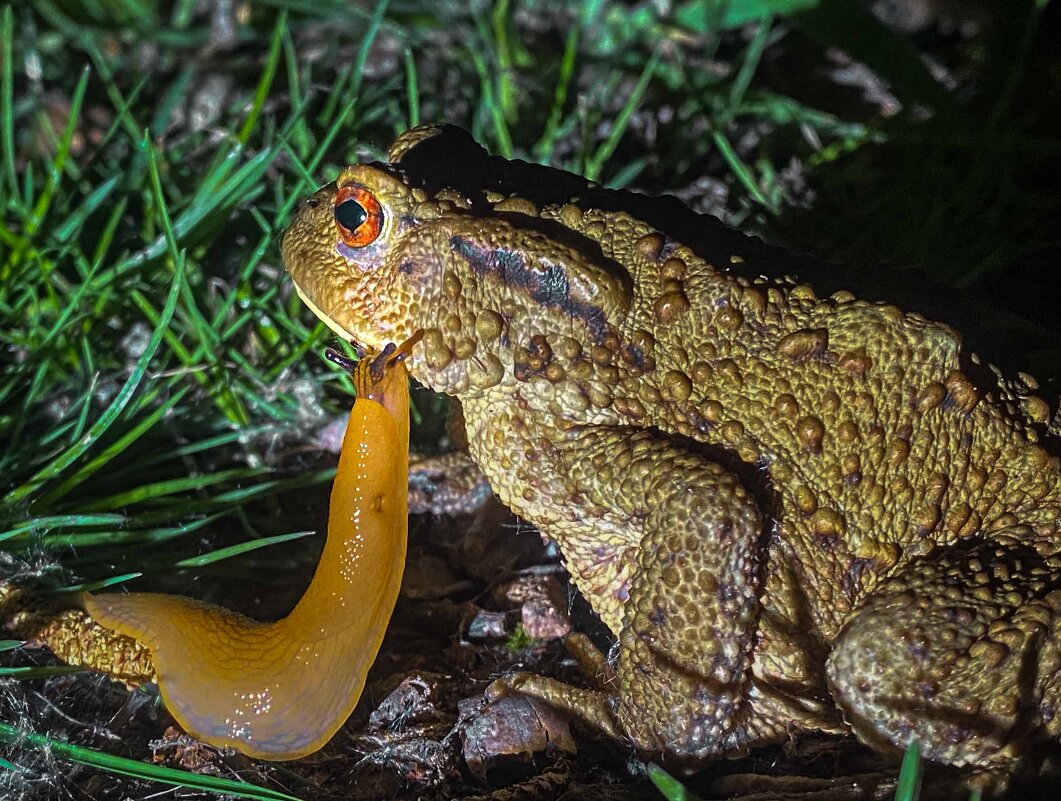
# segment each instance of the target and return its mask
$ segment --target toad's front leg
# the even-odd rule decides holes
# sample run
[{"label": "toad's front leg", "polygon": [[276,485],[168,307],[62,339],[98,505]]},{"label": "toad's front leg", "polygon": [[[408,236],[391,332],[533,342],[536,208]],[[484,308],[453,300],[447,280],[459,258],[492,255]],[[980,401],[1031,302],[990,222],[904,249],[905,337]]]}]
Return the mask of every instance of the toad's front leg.
[{"label": "toad's front leg", "polygon": [[[612,694],[580,689],[549,679],[524,674],[501,680],[492,691],[517,690],[561,708],[612,735],[626,738],[640,749],[694,757],[730,752],[744,745],[747,683],[758,615],[758,551],[763,522],[757,507],[734,474],[648,430],[592,429],[559,445],[548,467],[565,472],[551,501],[563,508],[579,498],[584,514],[579,520],[552,525],[547,517],[536,521],[534,505],[518,509],[560,540],[576,583],[603,618],[615,627],[605,608],[611,599],[620,599],[618,669]],[[580,561],[593,543],[609,541],[600,529],[624,524],[635,529],[630,539],[638,544],[622,556],[633,564],[616,566],[614,572],[626,578],[604,590],[589,577],[596,574]]]}]

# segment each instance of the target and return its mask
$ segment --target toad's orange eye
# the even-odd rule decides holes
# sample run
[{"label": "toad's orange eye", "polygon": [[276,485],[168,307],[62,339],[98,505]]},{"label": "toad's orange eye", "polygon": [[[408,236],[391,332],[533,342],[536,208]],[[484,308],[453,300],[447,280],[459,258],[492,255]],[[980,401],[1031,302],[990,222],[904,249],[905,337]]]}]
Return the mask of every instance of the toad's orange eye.
[{"label": "toad's orange eye", "polygon": [[345,244],[351,247],[363,247],[373,242],[378,236],[382,228],[383,216],[380,204],[367,189],[356,185],[348,185],[340,188],[335,198],[334,215],[340,236]]}]

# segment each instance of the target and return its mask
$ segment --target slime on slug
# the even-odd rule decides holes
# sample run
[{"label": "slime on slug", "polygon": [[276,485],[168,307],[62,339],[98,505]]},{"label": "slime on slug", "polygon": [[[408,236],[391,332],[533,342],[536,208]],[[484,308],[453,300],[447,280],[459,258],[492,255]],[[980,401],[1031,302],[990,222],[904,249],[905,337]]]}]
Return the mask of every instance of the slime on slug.
[{"label": "slime on slug", "polygon": [[289,616],[273,623],[262,623],[219,606],[180,596],[145,593],[82,596],[83,607],[100,624],[141,641],[150,649],[163,702],[182,727],[200,740],[218,746],[230,746],[250,756],[267,760],[297,759],[318,750],[333,736],[355,707],[390,620],[401,583],[406,553],[409,414],[408,379],[403,361],[421,336],[415,335],[398,348],[390,344],[377,358],[361,360],[352,371],[358,395],[348,422],[330,500],[327,539],[311,583]]}]

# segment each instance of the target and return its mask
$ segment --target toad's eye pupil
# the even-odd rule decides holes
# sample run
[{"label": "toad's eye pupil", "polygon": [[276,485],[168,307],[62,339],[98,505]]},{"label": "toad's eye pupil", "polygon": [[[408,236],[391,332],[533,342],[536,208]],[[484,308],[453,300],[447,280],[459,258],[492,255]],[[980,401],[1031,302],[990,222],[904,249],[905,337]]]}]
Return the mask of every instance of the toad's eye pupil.
[{"label": "toad's eye pupil", "polygon": [[334,214],[335,218],[339,225],[350,231],[355,231],[365,222],[368,217],[368,213],[364,207],[354,199],[348,199],[335,207]]}]

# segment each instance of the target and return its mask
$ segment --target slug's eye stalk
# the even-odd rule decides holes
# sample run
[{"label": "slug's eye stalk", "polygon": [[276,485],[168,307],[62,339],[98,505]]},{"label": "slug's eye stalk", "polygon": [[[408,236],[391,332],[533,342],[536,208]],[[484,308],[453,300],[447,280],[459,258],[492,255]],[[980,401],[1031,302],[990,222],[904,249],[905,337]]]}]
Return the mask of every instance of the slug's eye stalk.
[{"label": "slug's eye stalk", "polygon": [[383,222],[383,214],[380,204],[368,190],[358,185],[347,185],[340,188],[336,195],[334,206],[334,216],[340,237],[345,244],[353,248],[359,248],[371,244],[380,234]]}]

